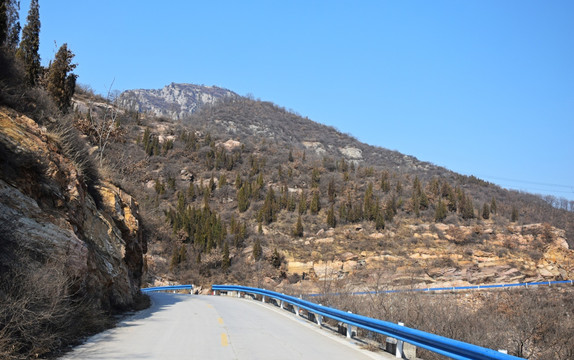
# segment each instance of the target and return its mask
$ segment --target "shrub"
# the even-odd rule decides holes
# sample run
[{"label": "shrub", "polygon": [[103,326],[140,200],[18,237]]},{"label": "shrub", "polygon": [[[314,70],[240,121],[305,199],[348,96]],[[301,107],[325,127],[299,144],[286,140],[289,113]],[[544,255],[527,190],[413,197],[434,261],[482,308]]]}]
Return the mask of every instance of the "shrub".
[{"label": "shrub", "polygon": [[89,193],[95,201],[98,206],[101,204],[101,198],[99,193],[96,188],[99,183],[99,174],[98,169],[90,153],[86,142],[80,135],[78,131],[74,128],[70,117],[64,117],[59,121],[49,126],[52,137],[57,141],[61,148],[64,155],[73,162],[79,175],[83,178]]},{"label": "shrub", "polygon": [[0,358],[5,359],[34,358],[45,355],[68,344],[74,343],[81,337],[98,332],[112,325],[113,321],[94,304],[92,299],[82,295],[83,291],[76,286],[66,274],[63,264],[54,262],[35,263],[31,261],[22,261],[21,265],[3,273],[0,277]]}]

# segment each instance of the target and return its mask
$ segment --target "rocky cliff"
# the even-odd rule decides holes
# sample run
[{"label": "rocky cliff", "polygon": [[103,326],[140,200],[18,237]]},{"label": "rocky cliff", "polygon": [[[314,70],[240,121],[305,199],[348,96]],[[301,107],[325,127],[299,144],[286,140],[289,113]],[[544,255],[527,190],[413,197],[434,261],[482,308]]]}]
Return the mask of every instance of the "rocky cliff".
[{"label": "rocky cliff", "polygon": [[229,90],[213,86],[207,86],[188,84],[177,84],[173,83],[158,90],[145,90],[141,89],[124,91],[118,98],[119,104],[122,108],[134,111],[149,113],[159,117],[164,116],[173,119],[179,120],[188,117],[205,105],[214,104],[217,100],[227,97],[237,97],[238,95]]},{"label": "rocky cliff", "polygon": [[68,285],[96,302],[102,310],[122,309],[131,306],[139,292],[143,267],[143,255],[146,251],[146,244],[142,237],[137,203],[127,194],[112,184],[102,181],[93,185],[89,192],[86,181],[85,165],[81,156],[72,156],[64,151],[66,136],[64,132],[53,132],[37,125],[32,119],[5,108],[0,109],[0,271],[7,271],[22,266],[31,266],[22,262],[48,263],[61,267],[69,281]]},{"label": "rocky cliff", "polygon": [[[371,232],[361,227],[348,228],[343,235],[331,229],[303,239],[287,253],[286,260],[288,274],[304,274],[311,280],[334,281],[346,278],[355,279],[347,283],[350,291],[366,291],[377,287],[400,288],[405,286],[428,287],[458,286],[563,280],[571,279],[574,275],[574,251],[569,248],[564,231],[546,224],[531,224],[525,225],[509,224],[501,227],[490,220],[473,226],[458,226],[439,223],[414,225],[405,223],[396,231],[384,230],[380,232]],[[358,251],[353,247],[359,243],[366,250]],[[319,287],[313,291],[322,291]]]}]

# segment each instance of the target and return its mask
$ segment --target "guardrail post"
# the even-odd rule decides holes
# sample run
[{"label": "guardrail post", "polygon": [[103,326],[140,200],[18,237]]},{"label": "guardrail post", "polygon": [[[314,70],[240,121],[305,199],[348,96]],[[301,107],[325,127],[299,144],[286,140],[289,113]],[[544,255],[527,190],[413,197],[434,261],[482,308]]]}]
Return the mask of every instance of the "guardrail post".
[{"label": "guardrail post", "polygon": [[[397,339],[397,343],[395,357],[398,358],[403,358],[403,351],[404,341]],[[400,326],[404,326],[404,323],[400,322],[398,322],[399,327]]]},{"label": "guardrail post", "polygon": [[262,295],[262,303],[266,303],[266,296],[264,295]]},{"label": "guardrail post", "polygon": [[[322,320],[323,316],[317,313],[316,316],[317,323],[321,328],[322,324]],[[322,304],[318,304],[321,306],[322,306]]]},{"label": "guardrail post", "polygon": [[296,317],[297,316],[299,316],[299,306],[293,305]]},{"label": "guardrail post", "polygon": [[284,307],[284,303],[282,299],[280,302],[280,307],[283,311]]},{"label": "guardrail post", "polygon": [[[347,324],[347,335],[346,333],[347,338],[352,338],[352,325],[348,323]],[[352,314],[351,310],[350,312],[349,310],[348,313]]]}]

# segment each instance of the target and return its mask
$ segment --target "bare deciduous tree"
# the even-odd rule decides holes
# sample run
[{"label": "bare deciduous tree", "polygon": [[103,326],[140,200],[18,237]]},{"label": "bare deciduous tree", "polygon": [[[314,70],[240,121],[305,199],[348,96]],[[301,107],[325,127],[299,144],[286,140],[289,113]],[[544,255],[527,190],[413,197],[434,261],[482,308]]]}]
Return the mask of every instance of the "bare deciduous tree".
[{"label": "bare deciduous tree", "polygon": [[97,148],[97,159],[98,157],[100,167],[102,166],[104,153],[113,133],[117,128],[118,115],[120,110],[116,103],[117,98],[117,94],[111,90],[113,85],[113,81],[109,89],[106,97],[107,103],[100,107],[100,111],[96,108],[96,103],[92,101],[89,105],[88,118],[90,125],[90,129],[93,133],[95,137]]}]

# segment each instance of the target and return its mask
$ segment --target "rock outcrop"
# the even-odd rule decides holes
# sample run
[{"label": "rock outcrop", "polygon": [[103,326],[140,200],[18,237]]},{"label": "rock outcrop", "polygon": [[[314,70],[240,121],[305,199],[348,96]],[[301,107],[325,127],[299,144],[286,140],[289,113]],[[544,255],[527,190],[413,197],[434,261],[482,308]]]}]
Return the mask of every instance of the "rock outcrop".
[{"label": "rock outcrop", "polygon": [[189,116],[198,110],[203,106],[213,104],[218,100],[227,97],[237,97],[238,95],[229,90],[213,86],[207,86],[188,84],[177,84],[173,83],[158,90],[148,90],[138,89],[125,91],[119,97],[119,103],[122,108],[139,112],[147,112],[159,117],[164,116],[176,120],[180,120]]},{"label": "rock outcrop", "polygon": [[130,306],[139,292],[143,267],[143,255],[146,251],[146,244],[142,237],[137,203],[127,194],[117,187],[107,182],[96,183],[89,192],[77,158],[73,159],[63,153],[61,136],[39,127],[33,120],[5,108],[0,109],[0,272],[19,266],[22,261],[59,264],[77,290],[83,292],[93,299],[97,299],[102,309],[122,309]]},{"label": "rock outcrop", "polygon": [[[367,235],[350,228],[345,236],[341,236],[340,228],[330,237],[316,239],[312,237],[299,240],[300,245],[284,253],[288,275],[298,274],[315,281],[334,281],[347,278],[351,282],[355,281],[353,291],[363,291],[374,285],[392,287],[436,287],[565,280],[574,278],[574,250],[570,249],[565,237],[565,231],[546,224],[537,224],[498,226],[490,221],[483,221],[482,225],[462,226],[439,224],[403,225],[401,236],[388,230]],[[375,240],[386,250],[349,251],[355,247],[366,248]]]}]

